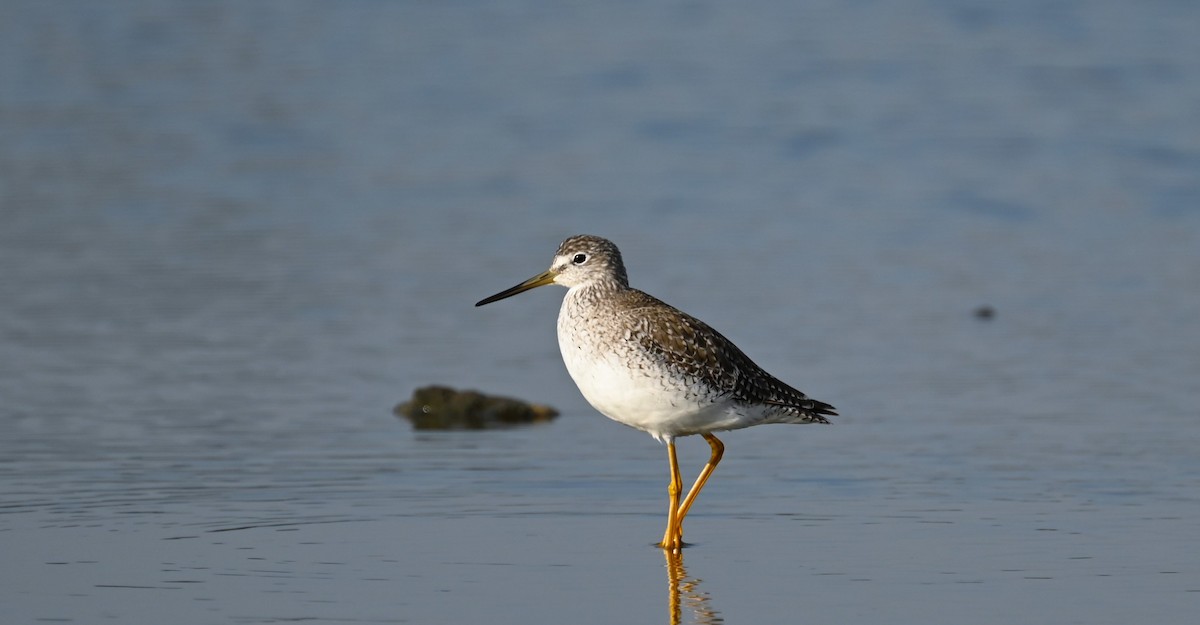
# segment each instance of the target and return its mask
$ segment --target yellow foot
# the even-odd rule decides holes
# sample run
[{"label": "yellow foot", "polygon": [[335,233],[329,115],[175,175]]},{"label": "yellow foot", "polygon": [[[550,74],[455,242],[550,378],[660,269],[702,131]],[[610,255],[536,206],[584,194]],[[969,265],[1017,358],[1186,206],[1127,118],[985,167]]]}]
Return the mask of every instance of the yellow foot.
[{"label": "yellow foot", "polygon": [[662,549],[667,550],[673,553],[678,553],[684,545],[682,538],[682,531],[672,527],[668,527],[661,541],[656,545]]},{"label": "yellow foot", "polygon": [[681,551],[687,544],[682,541],[681,537],[677,537],[671,540],[665,540],[656,544],[657,547],[674,554],[679,554]]}]

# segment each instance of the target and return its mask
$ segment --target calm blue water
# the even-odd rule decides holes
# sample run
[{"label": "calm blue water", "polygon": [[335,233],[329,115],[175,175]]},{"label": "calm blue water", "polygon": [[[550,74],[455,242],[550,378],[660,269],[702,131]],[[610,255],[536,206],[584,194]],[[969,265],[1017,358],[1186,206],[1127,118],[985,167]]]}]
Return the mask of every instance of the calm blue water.
[{"label": "calm blue water", "polygon": [[[0,588],[6,622],[705,623],[1177,623],[1200,611],[1200,156],[1200,9],[1193,2],[1076,2],[422,3],[400,2],[5,2],[0,11]],[[647,436],[600,418],[577,393],[559,361],[553,326],[562,290],[544,289],[479,310],[473,302],[545,269],[559,240],[578,231],[605,235],[621,245],[634,283],[716,326],[771,372],[842,411],[834,427],[762,427],[728,434],[726,459],[689,517],[683,563],[652,549],[665,521],[666,453]],[[496,432],[416,433],[389,411],[415,388],[435,382],[552,403],[564,414],[549,426]],[[692,439],[679,442],[686,473],[700,469],[708,448]],[[985,322],[971,313],[986,304],[997,314]]]}]

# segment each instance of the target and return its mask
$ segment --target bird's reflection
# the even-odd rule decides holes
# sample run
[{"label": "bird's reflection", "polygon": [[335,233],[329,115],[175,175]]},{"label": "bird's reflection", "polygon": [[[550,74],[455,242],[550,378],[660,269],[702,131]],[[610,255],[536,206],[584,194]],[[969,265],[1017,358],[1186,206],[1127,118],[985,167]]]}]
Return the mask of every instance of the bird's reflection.
[{"label": "bird's reflection", "polygon": [[678,625],[682,623],[682,608],[686,607],[693,615],[693,622],[698,625],[713,625],[724,623],[724,620],[711,604],[711,597],[700,589],[701,580],[689,577],[683,562],[682,553],[674,553],[670,550],[663,549],[668,579],[669,596],[668,601],[670,625]]}]

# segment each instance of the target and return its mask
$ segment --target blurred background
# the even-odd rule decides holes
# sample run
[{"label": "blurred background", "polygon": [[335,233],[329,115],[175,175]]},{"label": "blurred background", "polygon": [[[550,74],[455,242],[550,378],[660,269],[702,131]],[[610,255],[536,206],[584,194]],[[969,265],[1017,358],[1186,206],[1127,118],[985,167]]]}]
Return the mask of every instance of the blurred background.
[{"label": "blurred background", "polygon": [[[1200,6],[1184,0],[703,2],[61,1],[9,0],[0,5],[0,542],[0,598],[16,618],[271,622],[297,617],[375,622],[641,622],[661,617],[662,565],[646,546],[661,529],[666,454],[652,439],[599,417],[578,394],[559,361],[553,326],[562,291],[548,288],[477,310],[472,303],[546,269],[560,240],[576,232],[603,235],[621,246],[633,284],[711,323],[774,374],[842,411],[833,428],[757,428],[729,435],[727,460],[689,519],[689,570],[706,581],[704,613],[761,623],[803,613],[819,620],[960,622],[966,620],[1081,622],[1178,621],[1200,602],[1200,570],[1188,556],[1200,524]],[[552,403],[564,414],[550,426],[488,433],[414,433],[390,408],[430,382]],[[698,468],[708,450],[688,439],[680,452]],[[781,579],[819,590],[801,597]]]}]

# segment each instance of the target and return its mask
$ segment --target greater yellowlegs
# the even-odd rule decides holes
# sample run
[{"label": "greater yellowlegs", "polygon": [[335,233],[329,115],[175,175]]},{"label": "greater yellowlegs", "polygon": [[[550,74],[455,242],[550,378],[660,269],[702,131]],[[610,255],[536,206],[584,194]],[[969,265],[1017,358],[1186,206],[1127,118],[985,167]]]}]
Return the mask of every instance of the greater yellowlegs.
[{"label": "greater yellowlegs", "polygon": [[[567,370],[588,402],[606,417],[645,432],[667,445],[671,476],[668,489],[670,500],[666,530],[659,547],[677,553],[683,546],[682,523],[694,501],[722,457],[725,446],[711,433],[771,423],[829,423],[824,415],[837,415],[833,406],[811,398],[767,373],[730,341],[703,322],[631,286],[617,246],[605,239],[587,234],[570,237],[559,246],[549,270],[476,303],[479,307],[543,285],[558,284],[568,288],[557,322],[558,341]],[[711,456],[688,493],[680,500],[682,488],[675,448],[676,436],[702,435],[710,445]]]}]

